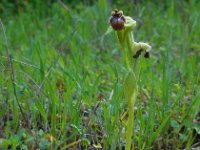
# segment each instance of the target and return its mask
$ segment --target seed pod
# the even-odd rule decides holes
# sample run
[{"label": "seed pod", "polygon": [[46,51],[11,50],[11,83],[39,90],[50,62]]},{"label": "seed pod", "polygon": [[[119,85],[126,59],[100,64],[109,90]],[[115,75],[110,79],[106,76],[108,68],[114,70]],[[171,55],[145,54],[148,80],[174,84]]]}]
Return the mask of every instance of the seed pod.
[{"label": "seed pod", "polygon": [[124,26],[126,20],[124,16],[123,17],[123,12],[116,9],[113,13],[112,11],[112,15],[109,21],[111,25],[114,30],[121,30],[125,27]]}]

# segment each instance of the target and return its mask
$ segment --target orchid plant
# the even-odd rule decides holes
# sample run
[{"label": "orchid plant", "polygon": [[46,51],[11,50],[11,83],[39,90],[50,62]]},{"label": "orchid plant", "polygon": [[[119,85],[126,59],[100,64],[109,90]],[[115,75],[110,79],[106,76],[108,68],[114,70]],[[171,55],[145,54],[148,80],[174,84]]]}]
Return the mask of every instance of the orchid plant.
[{"label": "orchid plant", "polygon": [[140,64],[141,54],[144,53],[144,58],[149,58],[150,54],[151,46],[146,43],[140,42],[135,42],[133,34],[134,29],[136,26],[136,21],[131,18],[131,17],[123,15],[123,12],[116,9],[112,12],[112,16],[110,17],[109,22],[110,26],[105,34],[107,34],[113,31],[116,31],[119,43],[121,47],[122,52],[125,59],[128,71],[128,73],[125,78],[124,83],[124,94],[126,101],[127,99],[128,107],[128,118],[126,134],[126,144],[125,149],[127,150],[134,149],[134,144],[132,141],[132,137],[134,129],[133,130],[134,124],[134,106],[137,98],[138,90],[138,83],[140,70],[141,66]]}]

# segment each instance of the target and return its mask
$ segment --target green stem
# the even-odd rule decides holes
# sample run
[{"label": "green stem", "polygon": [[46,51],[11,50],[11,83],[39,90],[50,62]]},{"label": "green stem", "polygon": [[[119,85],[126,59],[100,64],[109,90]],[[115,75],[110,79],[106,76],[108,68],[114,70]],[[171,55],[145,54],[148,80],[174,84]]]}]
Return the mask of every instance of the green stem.
[{"label": "green stem", "polygon": [[[138,82],[140,69],[140,64],[137,63],[139,62],[135,62],[134,66],[134,74],[136,75],[136,79],[134,83],[132,83],[132,86],[136,86],[132,88],[135,90],[133,91],[132,95],[127,98],[128,102],[128,114],[129,114],[127,126],[126,137],[126,143],[125,150],[129,150],[131,149],[131,145],[132,145],[132,149],[134,150],[134,142],[132,142],[132,137],[134,133],[134,108],[137,96],[137,90],[138,84],[137,86]],[[129,70],[132,69],[133,69],[133,68],[129,68]]]},{"label": "green stem", "polygon": [[124,60],[127,66],[128,70],[132,69],[131,68],[128,56],[127,57],[127,53],[124,52],[123,55],[123,60],[124,58],[123,62]]},{"label": "green stem", "polygon": [[[126,143],[125,150],[129,150],[131,149],[131,145],[132,145],[132,149],[134,149],[134,142],[132,142],[132,138],[134,125],[134,107],[136,99],[136,90],[134,90],[134,93],[133,91],[132,96],[127,99],[128,101],[128,114],[129,114],[127,126],[126,137]],[[129,70],[133,68],[130,67],[132,61],[130,60],[133,60],[131,52],[133,48],[132,45],[132,44],[134,41],[132,34],[132,33],[131,31],[128,35],[128,38],[126,39],[127,43],[128,49],[127,53],[125,54],[126,60],[128,65],[127,65]],[[137,86],[137,81],[135,85],[134,84],[132,85]],[[128,57],[127,55],[128,53]]]},{"label": "green stem", "polygon": [[132,140],[133,131],[134,121],[134,107],[136,99],[136,93],[135,90],[132,96],[128,101],[128,113],[129,115],[127,127],[126,140],[126,145],[125,149],[128,150],[130,150],[131,148],[131,144],[132,144],[132,148],[133,150],[134,148],[134,141],[133,143],[131,142]]}]

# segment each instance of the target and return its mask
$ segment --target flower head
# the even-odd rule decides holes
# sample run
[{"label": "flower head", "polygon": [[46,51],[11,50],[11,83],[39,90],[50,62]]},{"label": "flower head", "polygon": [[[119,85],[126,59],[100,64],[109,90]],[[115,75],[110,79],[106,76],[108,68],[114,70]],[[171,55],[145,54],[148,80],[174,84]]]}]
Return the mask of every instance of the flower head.
[{"label": "flower head", "polygon": [[123,12],[116,9],[112,12],[112,15],[109,21],[109,22],[114,30],[120,30],[124,29],[124,25],[126,21],[125,16],[124,17]]}]

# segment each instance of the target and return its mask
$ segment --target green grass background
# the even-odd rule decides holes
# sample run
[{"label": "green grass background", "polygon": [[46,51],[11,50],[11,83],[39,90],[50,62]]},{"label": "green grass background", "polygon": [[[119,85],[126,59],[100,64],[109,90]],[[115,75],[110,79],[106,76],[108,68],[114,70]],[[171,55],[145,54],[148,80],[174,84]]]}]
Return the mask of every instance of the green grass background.
[{"label": "green grass background", "polygon": [[48,4],[41,1],[30,2],[26,1],[16,8],[12,4],[4,1],[0,4],[1,18],[5,28],[9,48],[11,52],[14,71],[17,96],[26,119],[24,119],[20,111],[14,94],[7,52],[4,46],[4,40],[3,31],[0,32],[0,117],[1,121],[0,132],[1,145],[2,149],[14,148],[34,149],[40,147],[40,149],[65,149],[69,148],[80,149],[89,149],[101,147],[105,149],[123,149],[125,141],[125,127],[119,119],[126,110],[127,106],[123,96],[123,80],[127,71],[121,56],[120,47],[114,32],[104,37],[105,32],[109,26],[108,21],[112,10],[116,8],[123,10],[125,15],[133,17],[137,22],[137,27],[134,31],[135,40],[149,42],[152,47],[151,59],[143,59],[140,80],[140,88],[135,109],[134,142],[138,149],[156,149],[167,148],[174,149],[189,148],[199,142],[200,128],[199,124],[200,92],[200,78],[199,74],[200,66],[200,12],[200,3],[194,0],[186,1],[175,1],[171,0],[163,2],[159,1],[109,1],[99,0],[90,4],[82,2],[72,3],[61,3],[57,1]]}]

